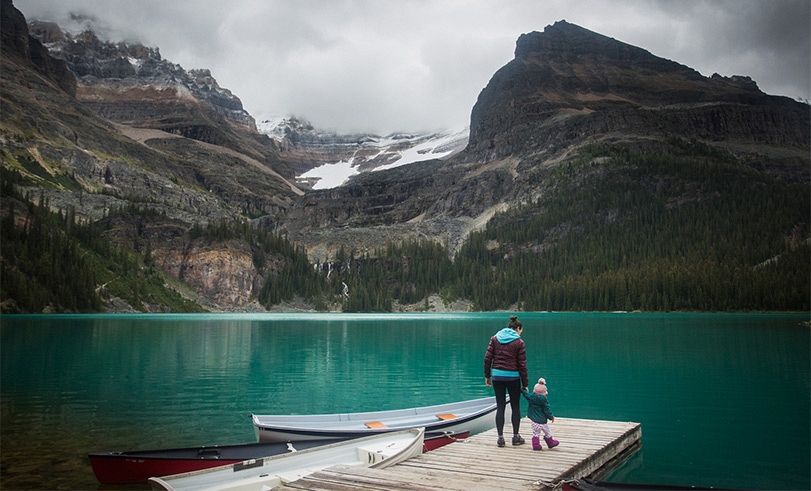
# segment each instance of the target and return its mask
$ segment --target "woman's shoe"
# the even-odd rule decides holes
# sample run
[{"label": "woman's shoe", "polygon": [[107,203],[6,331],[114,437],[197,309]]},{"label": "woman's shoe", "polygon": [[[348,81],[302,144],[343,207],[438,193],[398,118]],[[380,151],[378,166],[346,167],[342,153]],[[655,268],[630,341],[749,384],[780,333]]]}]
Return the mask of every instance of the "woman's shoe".
[{"label": "woman's shoe", "polygon": [[498,447],[504,447],[505,445],[505,441],[503,437],[504,436],[499,436],[497,442]]},{"label": "woman's shoe", "polygon": [[517,445],[521,445],[525,443],[525,440],[519,435],[514,435],[512,439],[512,445],[517,446]]}]

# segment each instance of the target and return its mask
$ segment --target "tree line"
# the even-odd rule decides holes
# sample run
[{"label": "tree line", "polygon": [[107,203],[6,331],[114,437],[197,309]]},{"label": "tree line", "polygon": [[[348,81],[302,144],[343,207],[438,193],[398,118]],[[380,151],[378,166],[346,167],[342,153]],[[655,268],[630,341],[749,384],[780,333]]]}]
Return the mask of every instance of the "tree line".
[{"label": "tree line", "polygon": [[[485,229],[473,233],[452,259],[443,245],[426,239],[395,242],[359,257],[341,248],[329,268],[310,263],[303,248],[284,237],[241,222],[228,220],[190,227],[189,238],[215,242],[238,238],[250,244],[255,267],[265,281],[256,299],[267,308],[297,299],[319,310],[339,308],[347,312],[386,312],[406,304],[427,306],[429,295],[440,294],[444,300],[468,299],[476,310],[581,311],[811,311],[811,255],[809,215],[811,200],[808,183],[787,183],[756,172],[727,153],[699,142],[671,139],[669,152],[641,153],[626,147],[588,147],[579,158],[548,171],[543,177],[546,192],[493,218]],[[3,169],[1,196],[13,197],[12,206],[25,206],[26,213],[6,212],[0,226],[2,261],[1,300],[14,299],[18,311],[100,311],[104,297],[117,296],[134,305],[158,303],[173,311],[203,310],[164,286],[165,278],[155,266],[148,248],[144,255],[117,249],[104,238],[103,224],[78,222],[72,210],[52,213],[45,198],[20,195],[20,174]],[[109,213],[147,214],[151,211],[133,203],[133,208]],[[15,223],[15,216],[27,216],[24,223]]]}]

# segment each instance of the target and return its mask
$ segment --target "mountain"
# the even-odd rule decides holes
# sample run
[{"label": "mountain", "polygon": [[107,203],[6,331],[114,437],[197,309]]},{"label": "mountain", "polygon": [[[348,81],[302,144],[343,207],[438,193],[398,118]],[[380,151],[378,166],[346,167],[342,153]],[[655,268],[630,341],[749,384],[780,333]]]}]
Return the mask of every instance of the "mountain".
[{"label": "mountain", "polygon": [[[398,135],[341,135],[316,129],[302,118],[254,122],[235,94],[220,86],[207,70],[188,70],[161,58],[158,48],[102,41],[93,32],[69,33],[53,24],[26,21],[9,0],[2,0],[0,157],[2,161],[2,281],[2,311],[133,311],[309,309],[352,310],[441,309],[447,304],[482,310],[805,310],[809,309],[811,176],[809,105],[762,93],[748,76],[704,76],[688,67],[564,21],[517,38],[515,58],[495,73],[472,108],[469,132]],[[333,167],[353,176],[338,186],[325,173]],[[410,163],[416,155],[431,159]]]},{"label": "mountain", "polygon": [[803,148],[809,145],[808,106],[787,98],[770,96],[761,92],[754,81],[745,76],[723,77],[716,74],[708,78],[688,67],[655,56],[644,50],[592,32],[561,20],[541,32],[523,34],[517,41],[514,59],[497,71],[479,97],[472,111],[469,155],[479,159],[492,160],[537,148],[546,156],[552,156],[564,149],[583,142],[609,138],[613,135],[629,135],[635,138],[660,138],[667,134],[705,140],[728,146],[738,142]]},{"label": "mountain", "polygon": [[[495,73],[472,108],[469,143],[465,150],[445,161],[431,161],[359,176],[337,189],[309,192],[294,202],[285,222],[290,239],[305,246],[311,259],[332,258],[343,251],[357,258],[371,254],[387,240],[434,241],[446,247],[454,259],[454,273],[438,287],[446,299],[469,299],[477,309],[578,310],[651,310],[804,309],[809,306],[810,220],[809,105],[762,93],[748,76],[705,77],[690,68],[561,20],[543,31],[521,35],[516,44],[515,58]],[[400,270],[390,264],[392,283]]]},{"label": "mountain", "polygon": [[[596,145],[622,145],[635,151],[668,153],[675,150],[667,141],[673,138],[705,142],[713,148],[733,154],[744,167],[786,182],[809,183],[809,106],[787,98],[765,95],[748,77],[705,77],[688,67],[654,56],[648,52],[561,20],[543,31],[521,35],[516,43],[515,58],[495,73],[472,109],[468,148],[445,163],[427,162],[381,175],[361,176],[342,188],[306,195],[296,202],[289,215],[294,240],[307,244],[309,249],[319,249],[322,243],[374,243],[381,226],[395,227],[415,236],[434,237],[455,250],[469,231],[488,221],[495,213],[536,199],[547,191],[546,175],[552,169],[576,160],[585,148]],[[339,240],[331,229],[351,228],[351,238]],[[362,238],[367,227],[371,236],[368,242]]]},{"label": "mountain", "polygon": [[243,108],[241,101],[227,89],[221,88],[208,69],[185,70],[180,66],[163,59],[158,49],[146,47],[140,44],[113,43],[100,40],[91,30],[74,34],[63,31],[55,23],[34,21],[29,26],[32,36],[41,41],[51,56],[63,60],[77,79],[76,99],[102,117],[130,128],[148,128],[210,144],[237,152],[277,172],[284,178],[292,177],[295,172],[280,158],[273,142],[258,132],[253,118]]},{"label": "mountain", "polygon": [[[57,56],[38,39],[30,35],[24,16],[7,0],[2,1],[2,18],[2,124],[0,128],[3,168],[21,174],[20,194],[35,194],[46,209],[68,213],[83,223],[99,224],[103,238],[113,246],[137,254],[147,254],[165,275],[160,283],[174,283],[197,303],[213,309],[241,308],[251,302],[281,259],[244,240],[214,241],[189,235],[196,224],[242,223],[250,216],[279,217],[295,196],[304,193],[284,176],[294,177],[272,140],[256,131],[251,118],[242,110],[238,100],[219,87],[204,70],[187,74],[181,68],[159,59],[157,50],[101,42],[88,32],[74,38],[52,26],[34,26]],[[14,263],[7,250],[4,254],[3,286],[37,284],[32,272],[18,269],[31,262]],[[17,223],[29,222],[38,215],[17,198],[3,196],[3,211],[14,210]],[[118,287],[114,279],[130,273],[107,269],[95,273],[114,282],[108,288]],[[137,310],[163,310],[166,298],[133,307]]]}]

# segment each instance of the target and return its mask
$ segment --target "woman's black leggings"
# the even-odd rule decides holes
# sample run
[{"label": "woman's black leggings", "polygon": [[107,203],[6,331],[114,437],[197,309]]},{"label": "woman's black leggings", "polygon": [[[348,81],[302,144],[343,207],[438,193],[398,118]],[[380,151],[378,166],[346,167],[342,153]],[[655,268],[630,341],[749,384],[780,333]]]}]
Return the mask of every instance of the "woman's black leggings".
[{"label": "woman's black leggings", "polygon": [[506,396],[509,392],[511,409],[511,422],[514,436],[518,434],[520,425],[521,417],[520,403],[521,399],[521,383],[520,379],[508,381],[499,381],[493,380],[492,383],[497,403],[496,420],[496,426],[499,436],[503,435],[503,430],[505,422]]}]

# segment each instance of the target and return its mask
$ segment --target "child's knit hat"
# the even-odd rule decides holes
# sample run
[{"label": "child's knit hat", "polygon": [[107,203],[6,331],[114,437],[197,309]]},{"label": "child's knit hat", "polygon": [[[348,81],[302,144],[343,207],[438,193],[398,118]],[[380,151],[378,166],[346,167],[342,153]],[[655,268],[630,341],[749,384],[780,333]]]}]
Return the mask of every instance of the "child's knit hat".
[{"label": "child's knit hat", "polygon": [[537,383],[534,387],[534,393],[537,394],[542,395],[546,395],[548,392],[545,379],[544,378],[540,378]]}]

